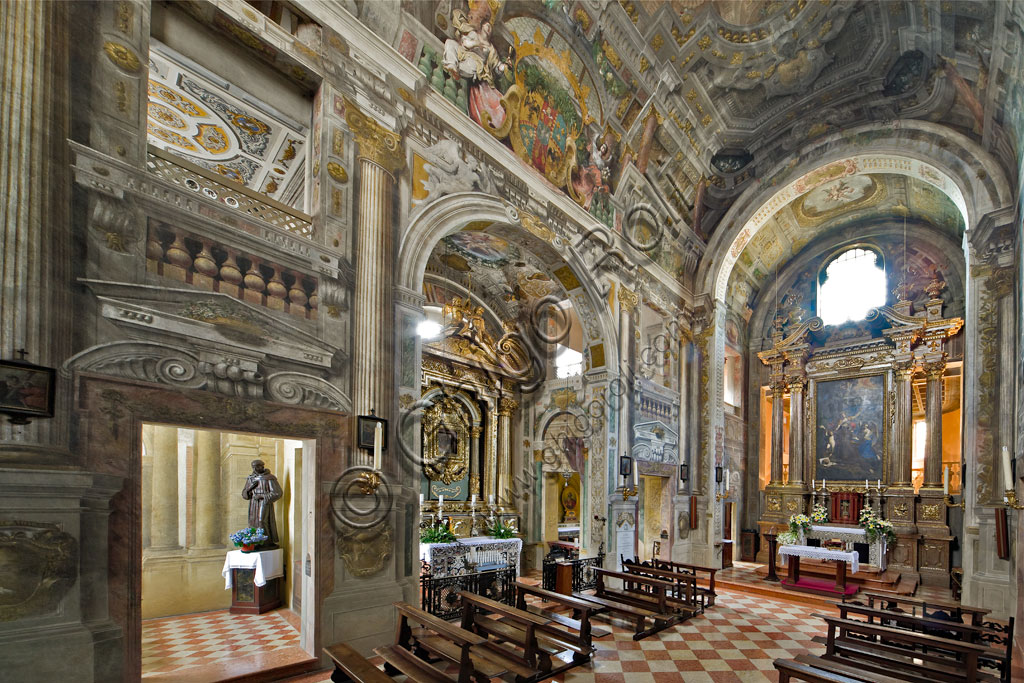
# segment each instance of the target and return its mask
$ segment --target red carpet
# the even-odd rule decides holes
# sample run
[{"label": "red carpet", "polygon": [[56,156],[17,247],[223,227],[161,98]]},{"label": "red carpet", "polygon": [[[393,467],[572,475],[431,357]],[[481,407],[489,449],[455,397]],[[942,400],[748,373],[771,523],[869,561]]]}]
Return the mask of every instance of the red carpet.
[{"label": "red carpet", "polygon": [[805,592],[810,592],[834,596],[852,596],[858,592],[859,587],[848,583],[845,587],[845,592],[839,590],[833,581],[829,581],[802,576],[796,583],[792,583],[786,578],[781,579],[781,585],[790,590],[795,590]]}]

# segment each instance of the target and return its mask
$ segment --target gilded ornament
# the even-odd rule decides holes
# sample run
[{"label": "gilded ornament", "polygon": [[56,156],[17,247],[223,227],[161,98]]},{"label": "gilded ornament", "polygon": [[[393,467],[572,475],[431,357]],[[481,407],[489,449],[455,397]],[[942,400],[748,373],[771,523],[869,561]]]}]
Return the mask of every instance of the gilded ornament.
[{"label": "gilded ornament", "polygon": [[338,542],[339,554],[349,572],[358,577],[371,576],[382,571],[393,552],[393,529],[390,524],[385,523],[366,529],[344,528],[338,532]]},{"label": "gilded ornament", "polygon": [[327,170],[330,176],[335,180],[341,183],[346,183],[348,180],[348,174],[344,167],[337,163],[332,161],[327,163]]},{"label": "gilded ornament", "polygon": [[106,41],[102,47],[109,60],[117,67],[128,73],[138,73],[141,69],[141,63],[137,55],[129,48],[122,44],[110,41]]},{"label": "gilded ornament", "polygon": [[453,398],[445,396],[424,412],[422,418],[423,448],[423,470],[429,480],[451,484],[465,477],[469,468],[470,420],[461,406]]},{"label": "gilded ornament", "polygon": [[769,496],[767,500],[767,507],[768,511],[773,512],[781,512],[781,499],[777,496]]},{"label": "gilded ornament", "polygon": [[798,508],[798,501],[790,499],[786,503],[786,509],[791,513],[796,513]]},{"label": "gilded ornament", "polygon": [[401,139],[399,135],[385,128],[376,121],[362,112],[354,102],[345,97],[345,119],[357,142],[359,149],[359,156],[379,165],[390,173],[396,172],[405,165],[405,158],[402,149]]},{"label": "gilded ornament", "polygon": [[635,312],[639,303],[639,295],[623,286],[620,286],[618,290],[618,299],[621,308],[629,312]]},{"label": "gilded ornament", "polygon": [[939,521],[941,520],[939,504],[922,504],[920,510],[921,520],[927,520]]}]

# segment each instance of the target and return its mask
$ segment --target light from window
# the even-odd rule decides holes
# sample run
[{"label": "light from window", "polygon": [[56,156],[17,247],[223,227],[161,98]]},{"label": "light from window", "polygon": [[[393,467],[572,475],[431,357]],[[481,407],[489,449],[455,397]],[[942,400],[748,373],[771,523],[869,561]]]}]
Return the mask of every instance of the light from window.
[{"label": "light from window", "polygon": [[583,354],[568,347],[562,345],[558,345],[558,351],[555,358],[556,378],[565,378],[582,375],[582,368]]},{"label": "light from window", "polygon": [[884,270],[876,264],[877,255],[872,251],[864,249],[852,249],[843,253],[829,263],[825,270],[824,279],[819,289],[819,300],[818,309],[819,315],[826,325],[837,325],[852,320],[862,320],[870,309],[884,305],[886,298],[886,282]]}]

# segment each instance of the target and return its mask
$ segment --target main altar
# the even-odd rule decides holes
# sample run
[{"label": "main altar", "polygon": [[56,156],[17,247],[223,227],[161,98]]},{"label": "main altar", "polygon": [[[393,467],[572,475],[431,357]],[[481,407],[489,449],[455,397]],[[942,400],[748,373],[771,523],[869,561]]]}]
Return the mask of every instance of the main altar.
[{"label": "main altar", "polygon": [[518,538],[499,539],[490,537],[473,537],[447,543],[420,544],[420,560],[430,565],[431,575],[435,577],[447,576],[459,573],[468,566],[480,571],[514,566],[518,577],[521,564],[520,558],[522,547],[522,540]]},{"label": "main altar", "polygon": [[[944,463],[959,472],[959,457],[943,463],[943,418],[950,400],[959,401],[959,368],[947,371],[947,361],[959,353],[950,341],[962,328],[963,319],[943,317],[942,281],[934,277],[924,288],[923,305],[916,311],[905,283],[896,289],[897,302],[871,310],[862,322],[827,327],[819,317],[802,320],[778,315],[772,324],[769,347],[759,353],[769,389],[763,408],[770,411],[770,432],[761,436],[769,445],[770,477],[764,489],[764,503],[758,523],[762,534],[770,535],[785,528],[793,515],[808,514],[816,501],[824,503],[830,511],[829,527],[810,530],[803,541],[839,539],[850,547],[867,545],[869,555],[859,563],[898,582],[900,573],[926,584],[947,585],[950,579],[952,542],[947,511],[953,501],[943,489]],[[892,523],[896,541],[868,543],[856,517],[860,507],[871,507],[877,516]],[[915,423],[925,430],[923,469],[913,470],[912,448]]]}]

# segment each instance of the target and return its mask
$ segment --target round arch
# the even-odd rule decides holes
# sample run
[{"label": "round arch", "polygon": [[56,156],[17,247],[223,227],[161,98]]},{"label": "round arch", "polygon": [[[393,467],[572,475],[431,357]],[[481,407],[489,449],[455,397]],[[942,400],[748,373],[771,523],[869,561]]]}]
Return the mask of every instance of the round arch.
[{"label": "round arch", "polygon": [[706,252],[711,256],[699,268],[697,282],[718,301],[724,300],[731,272],[742,251],[775,212],[803,193],[829,180],[862,173],[887,173],[915,177],[932,185],[947,195],[961,211],[968,234],[989,212],[1009,206],[1015,201],[1004,171],[995,158],[967,137],[941,125],[909,119],[881,129],[874,125],[866,125],[824,137],[801,151],[795,164],[779,164],[768,175],[769,180],[747,189],[726,213]]}]

